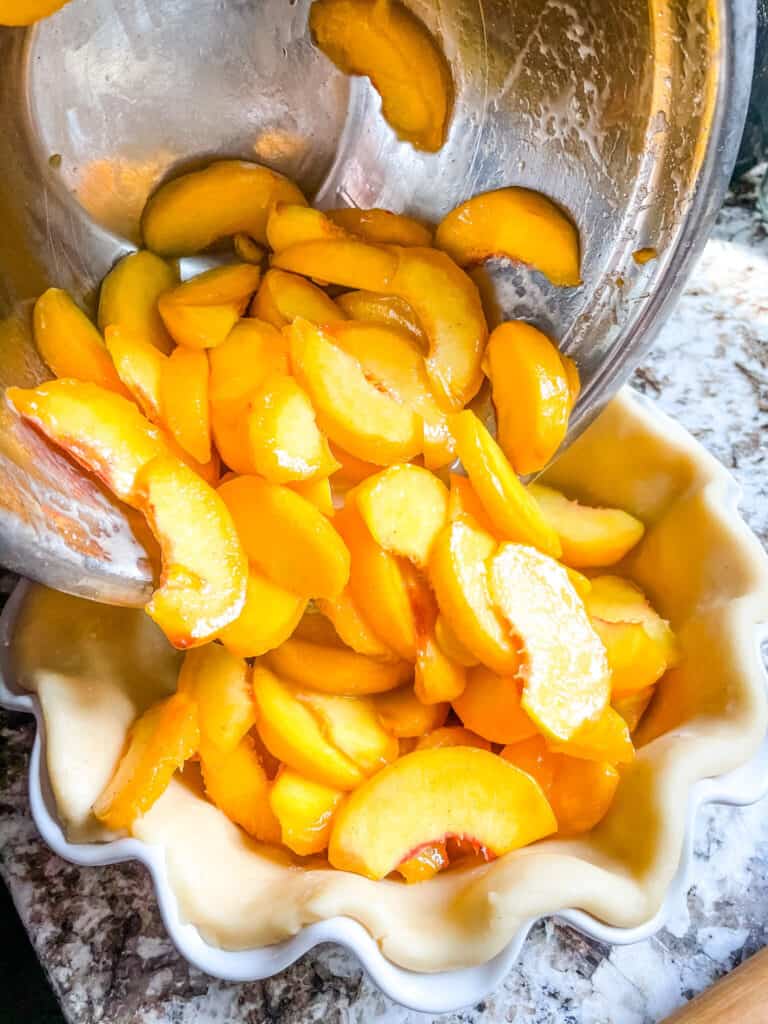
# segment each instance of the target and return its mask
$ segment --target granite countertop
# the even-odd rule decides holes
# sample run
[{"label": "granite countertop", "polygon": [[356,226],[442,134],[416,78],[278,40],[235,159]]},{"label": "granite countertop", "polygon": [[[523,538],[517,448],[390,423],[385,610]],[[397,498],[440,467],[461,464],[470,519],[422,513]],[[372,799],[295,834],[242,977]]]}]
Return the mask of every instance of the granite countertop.
[{"label": "granite countertop", "polygon": [[[305,1024],[321,1020],[327,1024],[412,1024],[432,1018],[404,1010],[378,992],[352,956],[334,947],[317,948],[280,976],[262,983],[232,984],[210,979],[181,960],[165,935],[148,875],[136,863],[84,870],[63,862],[42,844],[29,817],[26,778],[34,727],[27,718],[1,714],[0,723],[0,868],[68,1020],[77,1024],[190,1024],[196,1022]],[[494,995],[471,1009],[439,1019],[447,1024],[505,1021],[526,1024],[653,1024],[768,942],[768,802],[747,808],[707,807],[700,814],[696,828],[694,873],[685,908],[654,938],[631,946],[613,948],[587,939],[570,928],[550,919],[533,928],[518,964]],[[743,486],[743,515],[765,543],[768,538],[768,235],[756,216],[748,183],[727,205],[681,301],[632,383],[681,422],[731,469]]]}]

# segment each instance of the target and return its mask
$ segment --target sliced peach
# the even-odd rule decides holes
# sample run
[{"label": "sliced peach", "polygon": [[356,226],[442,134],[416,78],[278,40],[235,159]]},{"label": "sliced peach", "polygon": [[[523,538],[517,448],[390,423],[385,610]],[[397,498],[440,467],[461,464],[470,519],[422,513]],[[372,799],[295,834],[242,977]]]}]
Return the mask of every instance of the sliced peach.
[{"label": "sliced peach", "polygon": [[380,467],[372,463],[360,459],[331,442],[330,447],[333,455],[340,467],[333,475],[333,484],[347,489],[379,471]]},{"label": "sliced peach", "polygon": [[624,718],[609,704],[596,719],[584,724],[570,740],[564,743],[551,743],[552,749],[575,758],[597,761],[606,761],[614,764],[632,762],[635,753],[628,726]]},{"label": "sliced peach", "polygon": [[306,599],[274,583],[252,566],[249,571],[244,606],[238,618],[219,633],[219,638],[229,651],[241,657],[257,657],[278,646],[291,636],[306,607]]},{"label": "sliced peach", "polygon": [[473,667],[478,664],[478,660],[471,653],[460,641],[442,614],[438,614],[435,626],[435,638],[442,651],[454,662],[465,667]]},{"label": "sliced peach", "polygon": [[447,517],[448,491],[444,484],[426,469],[409,463],[393,466],[367,479],[356,488],[355,497],[358,510],[376,542],[386,550],[411,560],[419,567],[426,567],[435,538],[445,524]]},{"label": "sliced peach", "polygon": [[290,326],[290,353],[293,370],[299,382],[309,395],[316,410],[319,425],[331,440],[359,458],[385,465],[410,459],[420,451],[422,446],[422,427],[420,418],[407,406],[369,381],[360,362],[335,344],[325,330],[299,319]]},{"label": "sliced peach", "polygon": [[649,686],[644,689],[630,692],[612,699],[612,706],[625,721],[631,734],[635,732],[653,697],[655,690],[655,686]]},{"label": "sliced peach", "polygon": [[121,381],[109,353],[99,332],[66,292],[60,289],[50,288],[35,303],[33,317],[34,338],[39,353],[55,376],[61,378],[71,378],[96,384],[127,397],[129,393]]},{"label": "sliced peach", "polygon": [[496,535],[496,527],[487,514],[469,478],[456,473],[451,473],[449,479],[449,491],[448,518],[452,521],[460,517],[469,517],[471,522],[492,536]]},{"label": "sliced peach", "polygon": [[575,286],[581,284],[579,234],[571,219],[553,202],[541,193],[518,187],[508,187],[478,195],[458,206],[441,221],[436,231],[436,245],[445,251],[461,266],[477,263],[492,257],[504,256],[512,260],[530,265],[545,275],[554,285]]},{"label": "sliced peach", "polygon": [[562,549],[562,561],[575,568],[593,568],[609,566],[621,560],[643,537],[644,525],[638,519],[619,509],[589,507],[570,500],[557,491],[537,483],[529,485],[528,489],[546,518],[558,534]]},{"label": "sliced peach", "polygon": [[250,735],[245,735],[232,749],[224,750],[203,740],[200,747],[201,766],[206,795],[231,820],[242,827],[249,834],[262,842],[279,843],[281,836],[280,826],[270,804],[270,790],[269,781],[254,740]]},{"label": "sliced peach", "polygon": [[428,340],[413,310],[405,300],[397,296],[379,294],[372,291],[356,290],[341,295],[334,301],[351,320],[375,323],[395,328],[407,334],[418,345],[421,352],[427,352]]},{"label": "sliced peach", "polygon": [[558,834],[564,836],[576,835],[593,829],[610,809],[619,781],[619,773],[611,763],[564,757],[558,764],[554,784],[549,794],[549,799],[558,824]]},{"label": "sliced peach", "polygon": [[20,0],[1,0],[0,5],[0,25],[17,26],[23,26],[30,25],[47,17],[56,12],[66,4],[69,0]]},{"label": "sliced peach", "polygon": [[264,262],[266,255],[266,251],[265,247],[257,243],[251,236],[244,232],[239,232],[233,236],[233,248],[239,260],[261,267]]},{"label": "sliced peach", "polygon": [[294,639],[303,641],[311,644],[340,649],[344,649],[344,644],[332,623],[320,610],[316,601],[312,601],[308,604],[305,612],[296,627],[293,634]]},{"label": "sliced peach", "polygon": [[158,309],[168,331],[177,344],[198,349],[214,348],[224,341],[245,311],[252,295],[257,289],[260,278],[260,269],[250,264],[240,263],[208,270],[163,293],[158,300]]},{"label": "sliced peach", "polygon": [[568,385],[570,397],[570,405],[571,409],[575,406],[581,391],[581,385],[580,374],[577,366],[573,359],[560,352],[560,356]]},{"label": "sliced peach", "polygon": [[327,646],[298,639],[290,639],[266,655],[265,660],[267,665],[282,678],[326,693],[346,695],[354,695],[378,693],[393,689],[409,679],[413,670],[409,663],[404,661],[378,661],[342,647]]},{"label": "sliced peach", "polygon": [[127,746],[112,778],[94,804],[94,815],[107,827],[116,831],[130,830],[135,820],[147,812],[165,790],[173,775],[199,748],[199,735],[196,704],[187,694],[178,693],[153,705],[133,723],[128,735]]},{"label": "sliced peach", "polygon": [[415,668],[414,691],[420,703],[433,705],[454,700],[463,692],[466,685],[466,670],[461,664],[452,660],[437,642],[434,630],[420,637]]},{"label": "sliced peach", "polygon": [[448,853],[444,842],[423,847],[413,856],[401,862],[396,869],[408,884],[413,884],[427,880],[433,877],[449,863]]},{"label": "sliced peach", "polygon": [[162,431],[169,451],[193,470],[207,483],[214,488],[219,484],[221,475],[221,461],[217,451],[212,450],[210,459],[204,463],[197,461],[191,454],[181,447],[167,431]]},{"label": "sliced peach", "polygon": [[132,505],[136,504],[136,476],[150,460],[168,451],[161,432],[142,416],[132,401],[98,385],[70,379],[61,379],[30,389],[8,388],[5,393],[7,400],[18,413],[37,427],[52,441],[67,452],[79,463],[98,477],[121,499]]},{"label": "sliced peach", "polygon": [[186,174],[162,185],[147,202],[142,218],[142,231],[146,247],[163,255],[192,255],[221,238],[243,232],[261,244],[266,243],[266,226],[269,213],[277,202],[305,203],[304,197],[296,186],[280,174],[258,164],[242,161],[224,160],[215,162],[202,170]]},{"label": "sliced peach", "polygon": [[343,803],[334,820],[329,847],[329,860],[334,867],[380,880],[423,847],[450,836],[468,837],[497,857],[552,833],[556,827],[555,818],[539,785],[528,775],[488,751],[463,747],[451,747],[416,751],[392,763],[362,785]]},{"label": "sliced peach", "polygon": [[519,742],[537,733],[537,728],[521,704],[522,685],[514,676],[502,676],[480,665],[467,672],[467,684],[462,694],[452,702],[454,709],[464,725],[491,742],[509,744]]},{"label": "sliced peach", "polygon": [[486,739],[468,729],[458,726],[446,726],[436,729],[422,736],[415,745],[417,750],[439,747],[468,746],[491,751],[491,745]]},{"label": "sliced peach", "polygon": [[370,242],[408,246],[430,247],[433,243],[432,231],[421,222],[409,216],[378,208],[364,210],[354,207],[349,207],[326,211],[326,217],[341,228]]},{"label": "sliced peach", "polygon": [[293,691],[300,702],[311,709],[325,737],[347,756],[368,776],[399,756],[398,740],[383,727],[378,715],[375,699],[371,697],[334,695],[306,688]]},{"label": "sliced peach", "polygon": [[270,791],[270,802],[272,810],[280,823],[282,843],[298,855],[307,856],[323,852],[327,847],[330,836],[333,815],[344,795],[341,790],[321,784],[290,769],[284,768],[279,774]]},{"label": "sliced peach", "polygon": [[506,543],[502,545],[491,562],[489,580],[492,600],[509,625],[519,646],[520,667],[517,674],[523,681],[522,707],[549,739],[560,743],[574,740],[583,726],[599,717],[607,706],[610,693],[610,671],[603,646],[590,622],[582,601],[570,582],[566,570],[551,558],[530,546]]},{"label": "sliced peach", "polygon": [[361,614],[348,586],[335,600],[318,599],[316,602],[318,609],[330,620],[342,642],[358,653],[373,658],[392,660],[396,657],[390,648],[382,641]]},{"label": "sliced peach", "polygon": [[376,544],[355,506],[351,504],[339,511],[334,519],[334,523],[350,551],[351,561],[349,593],[366,622],[375,622],[378,633],[385,644],[402,658],[412,661],[416,659],[418,642],[416,624],[407,582],[399,560]]},{"label": "sliced peach", "polygon": [[342,539],[326,517],[311,503],[286,487],[270,483],[256,476],[241,476],[222,485],[218,492],[232,514],[249,559],[277,584],[303,597],[337,597],[349,579],[350,555]]},{"label": "sliced peach", "polygon": [[267,220],[266,233],[269,246],[276,255],[294,245],[310,242],[349,238],[348,232],[336,224],[323,212],[304,205],[280,202],[273,207]]},{"label": "sliced peach", "polygon": [[[323,291],[305,278],[276,269],[270,269],[263,278],[256,296],[251,305],[250,314],[280,329],[300,317],[312,323],[321,324],[345,319],[346,315],[336,303]],[[304,210],[309,208],[298,208]]]},{"label": "sliced peach", "polygon": [[335,508],[333,502],[333,496],[329,477],[317,477],[309,480],[292,481],[288,484],[289,488],[312,503],[326,516],[330,518],[335,514]]},{"label": "sliced peach", "polygon": [[581,598],[586,602],[587,596],[591,593],[592,587],[592,582],[589,578],[573,568],[566,566],[566,570],[569,578],[574,588]]},{"label": "sliced peach", "polygon": [[179,346],[162,365],[160,380],[161,411],[164,424],[181,447],[201,463],[207,463],[211,457],[211,431],[209,401],[209,381],[210,371],[207,353]]},{"label": "sliced peach", "polygon": [[376,696],[375,703],[377,714],[384,728],[397,737],[415,738],[440,727],[444,724],[450,709],[447,703],[422,704],[415,694],[413,686],[407,685]]},{"label": "sliced peach", "polygon": [[295,243],[275,253],[272,259],[272,266],[286,271],[350,288],[389,293],[388,286],[394,278],[398,267],[397,250],[349,237],[323,239]]},{"label": "sliced peach", "polygon": [[448,425],[448,418],[433,395],[421,352],[411,339],[393,327],[349,321],[326,326],[326,332],[332,341],[359,361],[368,380],[384,393],[390,395],[413,410],[423,420],[423,451],[427,468],[436,469],[452,461],[455,456],[455,444]]},{"label": "sliced peach", "polygon": [[214,637],[226,626],[237,619],[244,605],[248,570],[246,557],[231,515],[221,497],[192,470],[173,456],[159,456],[141,469],[136,479],[137,501],[160,545],[163,563],[161,582],[145,610],[164,631],[173,645],[182,649],[201,645]]},{"label": "sliced peach", "polygon": [[548,799],[556,777],[558,767],[563,758],[549,749],[543,737],[538,734],[505,746],[500,753],[501,757],[527,773],[538,782]]},{"label": "sliced peach", "polygon": [[116,371],[129,394],[136,400],[145,416],[156,423],[161,421],[160,379],[167,357],[157,348],[144,338],[118,326],[106,326],[105,331],[105,342]]},{"label": "sliced peach", "polygon": [[540,510],[536,502],[519,481],[501,449],[477,416],[468,409],[451,418],[451,428],[457,441],[457,453],[488,516],[501,538],[531,545],[554,557],[560,557],[560,543],[557,535]]},{"label": "sliced peach", "polygon": [[310,10],[310,26],[316,45],[346,74],[367,76],[382,98],[382,113],[399,138],[409,142],[418,149],[437,152],[443,144],[453,103],[453,86],[450,68],[445,57],[427,28],[409,9],[399,2],[383,4],[370,0],[315,0]]},{"label": "sliced peach", "polygon": [[491,601],[488,583],[488,562],[497,550],[497,542],[491,536],[467,521],[458,519],[448,525],[438,536],[433,547],[429,569],[430,580],[435,591],[441,615],[463,646],[477,659],[503,675],[514,675],[518,667],[518,659],[507,629]]},{"label": "sliced peach", "polygon": [[285,483],[317,477],[327,477],[340,467],[330,452],[326,439],[317,425],[314,409],[306,393],[292,377],[286,374],[272,374],[252,395],[249,402],[247,424],[250,457],[258,473],[273,483]]},{"label": "sliced peach", "polygon": [[255,723],[255,707],[248,666],[244,659],[236,656],[219,644],[211,643],[185,654],[177,685],[178,692],[187,694],[197,703],[199,728],[202,737],[224,752],[232,751]]},{"label": "sliced peach", "polygon": [[98,313],[98,324],[103,332],[110,326],[116,327],[151,344],[161,352],[167,354],[172,350],[173,342],[165,327],[158,309],[158,300],[161,294],[175,287],[178,283],[178,274],[175,268],[152,252],[144,250],[124,256],[103,279],[101,286]]},{"label": "sliced peach", "polygon": [[496,327],[489,338],[484,365],[491,382],[498,429],[499,444],[517,473],[525,475],[542,470],[556,453],[565,437],[572,403],[567,376],[558,350],[548,337],[532,325],[521,321],[508,321]]}]

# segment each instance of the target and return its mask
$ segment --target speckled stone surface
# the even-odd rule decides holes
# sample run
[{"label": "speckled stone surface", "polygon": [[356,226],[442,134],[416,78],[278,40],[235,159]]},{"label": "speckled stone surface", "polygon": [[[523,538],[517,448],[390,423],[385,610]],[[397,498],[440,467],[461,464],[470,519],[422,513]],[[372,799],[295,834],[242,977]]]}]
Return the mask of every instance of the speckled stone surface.
[{"label": "speckled stone surface", "polygon": [[[134,864],[85,870],[67,864],[49,852],[36,835],[29,816],[25,779],[34,726],[23,718],[1,714],[0,719],[0,867],[68,1019],[77,1024],[218,1024],[307,1024],[317,1020],[329,1024],[407,1024],[434,1019],[399,1008],[377,991],[351,956],[330,946],[313,951],[281,976],[266,982],[240,985],[211,980],[182,962],[165,936],[146,871]],[[656,1024],[672,1010],[768,942],[768,802],[745,809],[710,807],[701,812],[696,830],[694,875],[685,909],[656,937],[629,947],[606,947],[550,920],[534,927],[519,963],[496,993],[473,1009],[439,1018],[448,1023],[489,1021],[522,1024]],[[765,544],[768,537],[768,238],[747,195],[727,207],[678,307],[632,383],[682,423],[734,472],[744,488],[743,513]]]}]

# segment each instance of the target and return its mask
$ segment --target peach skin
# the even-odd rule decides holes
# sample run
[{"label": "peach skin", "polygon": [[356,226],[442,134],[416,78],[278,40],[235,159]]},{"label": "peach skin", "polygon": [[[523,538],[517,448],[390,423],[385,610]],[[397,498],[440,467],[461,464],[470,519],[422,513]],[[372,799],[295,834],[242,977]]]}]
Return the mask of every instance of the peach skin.
[{"label": "peach skin", "polygon": [[552,557],[559,557],[562,551],[557,534],[546,519],[535,501],[518,479],[501,449],[477,416],[469,409],[451,417],[450,424],[457,446],[457,452],[481,503],[497,534],[504,539],[533,545]]},{"label": "peach skin", "polygon": [[565,437],[572,403],[568,381],[559,352],[547,336],[533,326],[522,321],[504,322],[492,332],[487,346],[484,366],[491,381],[494,407],[496,411],[499,444],[517,473],[527,475],[543,469],[556,453]]},{"label": "peach skin", "polygon": [[439,150],[444,142],[453,103],[453,85],[449,64],[426,26],[407,7],[396,1],[384,4],[371,0],[315,0],[310,10],[310,26],[316,45],[346,74],[367,76],[382,98],[382,114],[400,139],[410,142],[415,148],[433,152]]},{"label": "peach skin", "polygon": [[383,465],[409,460],[422,449],[423,428],[420,417],[396,398],[384,392],[369,380],[360,361],[336,345],[327,329],[315,326],[304,320],[295,320],[289,330],[291,365],[298,381],[308,394],[316,411],[319,426],[330,439],[358,458]]},{"label": "peach skin", "polygon": [[356,290],[341,295],[335,300],[337,305],[350,319],[393,327],[408,335],[418,346],[422,353],[427,352],[428,340],[414,312],[406,301],[396,296],[382,295],[372,291]]},{"label": "peach skin", "polygon": [[437,227],[435,244],[450,255],[461,267],[500,256],[529,265],[543,274],[555,285],[572,287],[580,284],[580,251],[578,230],[566,214],[552,201],[540,193],[517,187],[508,187],[485,193],[468,200],[449,213]]},{"label": "peach skin", "polygon": [[451,836],[470,839],[497,857],[552,833],[557,828],[554,815],[539,785],[528,775],[488,751],[464,747],[451,747],[416,751],[392,763],[359,787],[342,805],[335,816],[329,846],[329,860],[336,869],[356,872],[372,879],[380,880],[423,848]]},{"label": "peach skin", "polygon": [[281,270],[272,269],[267,272],[251,305],[250,314],[280,329],[300,317],[312,323],[321,324],[346,319],[346,315],[338,305],[321,289],[304,278]]},{"label": "peach skin", "polygon": [[337,597],[346,586],[350,571],[350,555],[345,543],[326,517],[311,503],[286,487],[271,483],[257,476],[239,476],[220,486],[219,494],[231,512],[249,560],[280,586],[303,597]]},{"label": "peach skin", "polygon": [[292,638],[265,655],[265,663],[280,677],[319,691],[333,694],[353,696],[377,693],[391,690],[408,680],[413,674],[412,666],[406,661],[378,661],[342,647],[325,645]]},{"label": "peach skin", "polygon": [[251,265],[241,263],[216,268],[204,272],[163,293],[158,300],[158,308],[166,328],[177,344],[198,349],[214,348],[224,342],[246,309],[252,295],[257,289],[260,278],[260,269]]},{"label": "peach skin", "polygon": [[202,739],[200,747],[201,768],[206,795],[228,818],[236,823],[255,839],[269,843],[279,843],[281,834],[280,825],[271,808],[269,797],[269,782],[256,745],[251,735],[246,735],[231,749],[225,751]]},{"label": "peach skin", "polygon": [[442,703],[423,704],[415,694],[413,686],[407,685],[378,695],[375,699],[376,712],[383,727],[396,737],[415,738],[440,727],[445,723],[449,710],[449,704]]},{"label": "peach skin", "polygon": [[177,692],[186,694],[196,703],[201,737],[222,752],[231,752],[255,723],[255,707],[248,665],[243,658],[237,657],[220,644],[211,643],[185,653],[177,684]]},{"label": "peach skin", "polygon": [[601,715],[607,706],[610,694],[610,672],[604,648],[590,622],[583,604],[570,582],[566,570],[551,558],[530,546],[505,543],[491,561],[489,577],[491,599],[508,624],[518,647],[520,664],[518,674],[523,683],[522,707],[550,741],[561,743],[576,739],[580,729]]},{"label": "peach skin", "polygon": [[229,651],[238,656],[248,658],[260,656],[281,644],[291,636],[306,608],[307,600],[274,583],[253,566],[249,568],[245,602],[238,618],[219,632],[218,637]]},{"label": "peach skin", "polygon": [[514,676],[501,676],[483,666],[478,666],[467,671],[467,682],[463,693],[453,700],[453,708],[465,727],[494,743],[510,744],[524,740],[537,733],[537,728],[522,706],[521,701],[522,684]]},{"label": "peach skin", "polygon": [[172,256],[193,255],[221,238],[244,232],[261,244],[266,243],[266,226],[269,213],[277,201],[302,204],[306,202],[300,190],[282,175],[258,164],[244,161],[222,160],[211,164],[202,170],[186,174],[165,183],[150,198],[142,215],[142,232],[146,247],[161,255]]},{"label": "peach skin", "polygon": [[528,490],[549,522],[558,534],[562,550],[561,558],[568,565],[575,568],[597,568],[610,566],[621,560],[643,537],[645,528],[642,522],[620,509],[589,507],[570,500],[559,492],[541,484],[530,484]]},{"label": "peach skin", "polygon": [[156,424],[161,422],[160,380],[167,357],[158,349],[142,337],[122,327],[112,325],[105,328],[105,343],[112,360],[114,367],[128,394],[135,400],[146,417]]},{"label": "peach skin", "polygon": [[405,215],[378,208],[364,210],[354,207],[349,207],[327,211],[325,215],[328,219],[348,232],[370,242],[406,246],[432,247],[433,242],[432,231],[420,221]]},{"label": "peach skin", "polygon": [[162,353],[169,354],[173,346],[173,341],[166,329],[158,309],[158,300],[161,294],[175,287],[179,281],[177,270],[151,251],[143,250],[123,257],[104,278],[101,285],[98,312],[98,324],[103,332],[110,326],[117,327],[150,343]]},{"label": "peach skin", "polygon": [[165,790],[173,775],[199,748],[199,734],[196,705],[187,694],[176,694],[152,706],[132,724],[128,736],[127,747],[110,782],[94,803],[93,813],[105,826],[116,831],[130,831],[134,821],[148,811]]},{"label": "peach skin", "polygon": [[119,377],[109,353],[99,332],[66,292],[59,289],[49,288],[35,303],[33,315],[33,327],[35,343],[40,355],[57,378],[71,378],[99,385],[129,398],[129,393]]},{"label": "peach skin", "polygon": [[282,843],[299,856],[308,856],[321,853],[326,849],[329,841],[333,815],[344,795],[342,791],[319,783],[288,768],[282,768],[270,790],[270,805],[280,824]]},{"label": "peach skin", "polygon": [[163,363],[160,376],[160,404],[163,423],[180,446],[200,463],[207,463],[211,457],[211,432],[209,390],[210,368],[206,352],[179,346]]}]

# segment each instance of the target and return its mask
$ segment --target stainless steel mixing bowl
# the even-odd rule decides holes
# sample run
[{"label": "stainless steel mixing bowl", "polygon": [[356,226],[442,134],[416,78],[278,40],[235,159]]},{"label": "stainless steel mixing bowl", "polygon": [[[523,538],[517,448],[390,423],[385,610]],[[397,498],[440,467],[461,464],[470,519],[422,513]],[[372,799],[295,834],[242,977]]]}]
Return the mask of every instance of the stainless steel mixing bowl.
[{"label": "stainless steel mixing bowl", "polygon": [[[379,99],[366,80],[345,78],[313,46],[307,31],[308,0],[72,0],[66,8],[30,31],[0,29],[0,318],[0,384],[32,384],[46,374],[29,341],[29,300],[51,284],[67,288],[92,308],[100,280],[117,258],[138,243],[138,217],[148,193],[164,176],[218,155],[260,160],[291,175],[321,205],[382,206],[436,220],[460,200],[490,188],[515,183],[544,191],[569,210],[581,229],[584,287],[555,290],[538,275],[502,262],[488,268],[501,316],[533,318],[562,341],[562,348],[577,358],[586,387],[574,420],[577,429],[585,424],[648,347],[719,207],[739,142],[751,77],[755,22],[752,0],[408,0],[439,38],[454,70],[458,99],[447,143],[439,154],[422,154],[398,142],[379,114]],[[69,592],[133,605],[145,601],[152,573],[138,526],[132,531],[110,498],[3,407],[0,420],[0,562]],[[655,248],[659,256],[642,267],[633,260],[634,250]]]}]

